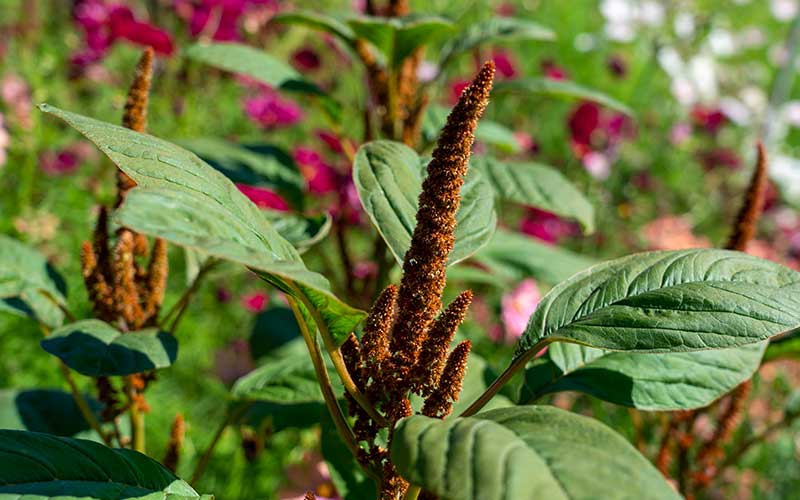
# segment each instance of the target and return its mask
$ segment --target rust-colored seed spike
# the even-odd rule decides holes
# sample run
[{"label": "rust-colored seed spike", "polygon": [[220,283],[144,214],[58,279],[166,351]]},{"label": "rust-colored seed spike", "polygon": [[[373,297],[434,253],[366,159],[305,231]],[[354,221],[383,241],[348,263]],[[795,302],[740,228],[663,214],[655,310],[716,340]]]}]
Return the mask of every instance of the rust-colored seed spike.
[{"label": "rust-colored seed spike", "polygon": [[110,264],[111,260],[110,255],[109,232],[108,225],[108,212],[105,206],[100,206],[97,221],[95,225],[93,236],[93,241],[94,251],[97,258],[98,266],[99,271],[106,280],[110,281],[111,277]]},{"label": "rust-colored seed spike", "polygon": [[304,496],[304,500],[316,500],[316,497],[314,493],[310,491],[307,491]]},{"label": "rust-colored seed spike", "polygon": [[442,374],[449,347],[455,335],[457,329],[463,320],[472,301],[472,292],[468,290],[461,293],[442,313],[431,326],[417,362],[412,372],[411,377],[415,385],[412,389],[424,397],[430,395],[437,384]]},{"label": "rust-colored seed spike", "polygon": [[464,376],[466,371],[468,357],[471,349],[471,342],[468,340],[464,340],[456,346],[448,358],[438,385],[434,391],[426,400],[422,410],[422,414],[430,417],[443,418],[449,415],[452,410],[452,405],[453,401],[457,401],[462,388]]},{"label": "rust-colored seed spike", "polygon": [[455,218],[460,199],[460,192],[474,140],[474,130],[487,104],[495,70],[494,65],[491,61],[485,64],[470,86],[464,90],[458,102],[449,115],[427,168],[428,174],[423,184],[411,245],[404,258],[402,279],[397,301],[398,315],[392,331],[391,347],[397,366],[413,366],[419,351],[421,338],[429,324],[441,308],[441,294],[444,288],[446,264],[454,243]]},{"label": "rust-colored seed spike", "polygon": [[144,313],[149,323],[154,323],[164,298],[167,279],[168,269],[167,246],[164,240],[159,238],[155,240],[147,273],[147,288],[145,309]]},{"label": "rust-colored seed spike", "polygon": [[182,447],[185,431],[185,424],[182,414],[178,413],[176,415],[171,428],[170,437],[167,445],[167,449],[162,463],[166,468],[173,472],[176,472]]},{"label": "rust-colored seed spike", "polygon": [[382,364],[388,356],[389,332],[394,314],[395,304],[398,290],[396,286],[390,284],[381,293],[369,313],[364,324],[361,349],[363,364],[361,378],[365,382],[371,378],[376,379],[379,373]]},{"label": "rust-colored seed spike", "polygon": [[92,245],[89,241],[85,241],[82,245],[81,254],[81,265],[84,281],[95,315],[99,318],[108,321],[113,317],[113,303],[112,292],[106,279],[103,275],[100,269],[98,260]]},{"label": "rust-colored seed spike", "polygon": [[[148,98],[151,82],[154,53],[152,48],[148,47],[144,51],[137,65],[134,79],[129,90],[122,122],[125,127],[138,132],[146,131]],[[121,205],[126,193],[136,185],[134,180],[118,169],[117,178],[118,195],[116,206]]]},{"label": "rust-colored seed spike", "polygon": [[351,333],[342,345],[341,348],[342,355],[347,369],[350,373],[356,386],[363,392],[365,384],[361,376],[361,349],[357,338],[355,334]]},{"label": "rust-colored seed spike", "polygon": [[744,203],[741,208],[734,226],[734,230],[725,247],[727,249],[745,251],[748,244],[754,236],[757,228],[757,223],[763,208],[768,179],[767,172],[767,161],[765,147],[760,141],[757,145],[757,162],[746,194]]},{"label": "rust-colored seed spike", "polygon": [[138,329],[142,313],[136,286],[133,248],[134,242],[133,232],[124,229],[119,235],[113,258],[113,273],[114,277],[113,290],[113,296],[119,317],[125,322],[124,331]]}]

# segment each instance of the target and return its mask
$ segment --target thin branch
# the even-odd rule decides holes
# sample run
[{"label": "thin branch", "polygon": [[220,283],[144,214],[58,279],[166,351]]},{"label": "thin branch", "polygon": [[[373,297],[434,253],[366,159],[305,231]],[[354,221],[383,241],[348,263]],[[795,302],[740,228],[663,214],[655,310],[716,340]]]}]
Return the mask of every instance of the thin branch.
[{"label": "thin branch", "polygon": [[69,386],[72,397],[83,417],[90,426],[101,438],[106,445],[110,447],[112,446],[111,438],[102,429],[99,422],[83,397],[80,393],[69,368],[63,362],[59,361],[59,366],[64,378]]},{"label": "thin branch", "polygon": [[64,315],[68,321],[73,322],[77,321],[76,316],[63,304],[54,297],[52,293],[43,289],[37,291],[46,298],[56,306]]},{"label": "thin branch", "polygon": [[346,366],[340,350],[334,341],[325,323],[316,308],[308,300],[305,296],[294,284],[290,284],[297,297],[302,301],[306,308],[312,316],[322,337],[324,345],[330,357],[336,371],[346,390],[378,425],[382,427],[388,426],[388,423],[384,417],[378,413],[367,398],[356,386]]},{"label": "thin branch", "polygon": [[549,338],[545,338],[538,341],[535,345],[513,361],[499,377],[463,412],[458,416],[463,417],[467,417],[475,414],[493,398],[496,394],[519,370],[524,368],[535,356],[539,352],[554,340]]},{"label": "thin branch", "polygon": [[234,411],[226,411],[226,416],[217,429],[211,441],[203,453],[190,479],[190,484],[195,485],[203,475],[213,453],[227,426],[243,415],[252,405],[252,403],[239,405]]},{"label": "thin branch", "polygon": [[733,465],[754,445],[768,438],[773,434],[783,428],[789,427],[800,415],[800,413],[789,416],[785,416],[778,421],[770,425],[758,434],[752,436],[741,443],[733,450],[728,453],[725,459],[720,466],[720,469]]},{"label": "thin branch", "polygon": [[141,453],[145,453],[145,428],[144,415],[140,410],[134,393],[136,389],[133,386],[130,381],[130,377],[126,377],[125,381],[126,391],[129,401],[129,414],[131,430],[131,448]]},{"label": "thin branch", "polygon": [[192,282],[182,295],[169,311],[164,315],[159,323],[165,326],[174,315],[171,326],[166,330],[173,335],[177,327],[192,298],[198,289],[202,280],[208,272],[216,266],[221,261],[215,258],[211,258],[203,264]]}]

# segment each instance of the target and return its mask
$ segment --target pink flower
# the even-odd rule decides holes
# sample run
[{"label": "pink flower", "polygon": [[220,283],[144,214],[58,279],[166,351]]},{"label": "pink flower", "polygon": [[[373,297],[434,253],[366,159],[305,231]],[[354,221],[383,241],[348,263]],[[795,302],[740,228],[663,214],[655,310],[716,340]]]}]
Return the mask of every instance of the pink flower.
[{"label": "pink flower", "polygon": [[250,353],[250,348],[248,342],[242,339],[238,339],[231,342],[224,347],[215,352],[214,357],[215,372],[218,378],[226,385],[230,385],[238,379],[253,370],[255,366]]},{"label": "pink flower", "polygon": [[582,157],[582,163],[586,171],[594,178],[600,180],[604,180],[608,178],[610,174],[611,160],[603,153],[594,151],[590,151]]},{"label": "pink flower", "polygon": [[289,207],[288,203],[276,193],[267,188],[248,185],[240,183],[236,185],[239,190],[254,203],[260,208],[265,209],[271,209],[279,211],[288,211]]},{"label": "pink flower", "polygon": [[25,130],[29,130],[33,127],[32,118],[32,101],[29,86],[21,77],[15,74],[6,74],[0,82],[0,97],[9,109],[14,120]]},{"label": "pink flower", "polygon": [[94,150],[86,141],[79,141],[57,151],[46,151],[41,154],[39,158],[39,166],[46,174],[54,176],[69,174],[74,172],[82,162],[94,155]]},{"label": "pink flower", "polygon": [[332,166],[326,163],[318,152],[308,147],[296,147],[293,152],[293,157],[299,168],[301,173],[306,180],[310,192],[316,194],[325,194],[337,191],[340,184],[339,176]]},{"label": "pink flower", "polygon": [[378,268],[377,264],[373,262],[367,261],[362,261],[354,264],[353,268],[352,273],[355,278],[363,280],[369,278],[377,276]]},{"label": "pink flower", "polygon": [[342,153],[343,151],[342,139],[337,135],[329,131],[323,130],[316,130],[315,135],[329,148],[331,152],[336,153]]},{"label": "pink flower", "polygon": [[529,319],[535,310],[538,304],[541,299],[541,295],[537,283],[532,279],[525,279],[511,292],[503,295],[501,301],[501,319],[505,327],[506,334],[505,341],[512,342],[521,337],[525,330]]},{"label": "pink flower", "polygon": [[242,306],[248,311],[252,313],[259,313],[265,308],[268,302],[268,297],[266,293],[261,291],[254,292],[244,295],[241,299]]},{"label": "pink flower", "polygon": [[496,14],[503,17],[511,17],[515,15],[516,11],[516,5],[512,2],[504,2],[500,4],[495,8]]},{"label": "pink flower", "polygon": [[539,152],[539,145],[533,137],[533,136],[526,132],[522,131],[515,131],[513,134],[515,140],[521,150],[526,153],[535,154]]},{"label": "pink flower", "polygon": [[309,71],[313,71],[319,69],[321,65],[319,56],[312,48],[303,48],[293,52],[292,59],[294,66],[300,70]]},{"label": "pink flower", "polygon": [[670,131],[670,142],[674,145],[679,145],[683,143],[688,140],[691,136],[691,126],[686,123],[678,123],[673,126]]},{"label": "pink flower", "polygon": [[520,224],[520,230],[524,233],[539,239],[546,243],[552,244],[556,243],[565,237],[578,234],[579,230],[576,224],[565,220],[550,212],[535,208],[531,207],[526,209],[526,213]]},{"label": "pink flower", "polygon": [[281,98],[275,90],[268,88],[264,88],[260,93],[254,96],[243,99],[243,108],[248,117],[266,129],[271,129],[279,127],[284,127],[296,124],[303,119],[303,113],[300,107],[292,101]]},{"label": "pink flower", "polygon": [[517,74],[516,65],[513,60],[512,55],[506,51],[495,51],[492,55],[492,59],[495,64],[498,76],[504,78],[514,78]]},{"label": "pink flower", "polygon": [[705,170],[712,170],[718,167],[724,167],[731,170],[739,169],[740,165],[740,157],[733,151],[726,148],[714,148],[707,150],[701,151],[697,153],[697,160],[701,163]]},{"label": "pink flower", "polygon": [[10,144],[10,136],[7,131],[4,127],[4,118],[1,112],[0,115],[0,167],[6,164],[7,158],[7,151],[6,151]]},{"label": "pink flower", "polygon": [[675,250],[691,248],[704,248],[710,246],[710,242],[705,238],[698,237],[693,233],[691,224],[685,217],[677,216],[663,216],[645,225],[642,230],[642,234],[650,250]]}]

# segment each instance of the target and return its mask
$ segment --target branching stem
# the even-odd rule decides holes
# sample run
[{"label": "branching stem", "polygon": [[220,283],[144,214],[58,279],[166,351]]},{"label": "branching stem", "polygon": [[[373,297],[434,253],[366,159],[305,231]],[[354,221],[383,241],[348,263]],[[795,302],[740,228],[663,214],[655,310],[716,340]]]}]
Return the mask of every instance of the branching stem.
[{"label": "branching stem", "polygon": [[239,405],[234,411],[227,411],[225,418],[217,429],[211,441],[203,453],[190,479],[190,484],[195,485],[203,475],[213,453],[227,426],[243,415],[252,405],[252,403]]}]

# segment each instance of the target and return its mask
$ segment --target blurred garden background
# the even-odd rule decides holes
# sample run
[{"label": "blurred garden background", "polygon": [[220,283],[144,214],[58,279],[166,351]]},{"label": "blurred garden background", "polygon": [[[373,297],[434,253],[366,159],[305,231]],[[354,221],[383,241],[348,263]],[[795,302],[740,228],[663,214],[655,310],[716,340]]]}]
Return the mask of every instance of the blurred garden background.
[{"label": "blurred garden background", "polygon": [[[795,76],[800,57],[800,0],[568,0],[467,1],[411,1],[412,12],[438,15],[462,27],[499,15],[533,20],[552,33],[551,40],[510,41],[477,49],[440,69],[437,54],[446,37],[426,51],[416,76],[431,88],[431,112],[451,107],[482,61],[493,59],[500,82],[529,77],[574,82],[601,91],[631,112],[568,96],[512,96],[494,99],[485,116],[495,125],[475,145],[503,157],[554,165],[589,197],[595,208],[597,231],[584,236],[576,223],[538,209],[517,207],[504,211],[500,224],[540,243],[571,250],[583,259],[598,260],[647,249],[673,249],[723,245],[753,168],[757,140],[763,140],[769,156],[770,183],[765,211],[748,252],[798,268],[800,260],[800,85]],[[91,314],[80,271],[80,244],[90,237],[99,204],[114,204],[115,168],[92,144],[35,108],[42,102],[118,124],[135,65],[144,47],[152,46],[156,55],[147,132],[190,148],[234,175],[237,186],[264,210],[282,211],[299,206],[261,174],[279,164],[298,179],[296,193],[306,215],[330,214],[335,228],[346,224],[351,232],[351,271],[362,281],[376,272],[369,221],[361,209],[343,149],[357,147],[365,138],[360,110],[346,104],[334,125],[309,100],[183,57],[185,48],[199,41],[240,41],[286,62],[341,103],[363,103],[364,73],[354,56],[331,36],[299,26],[271,23],[277,14],[305,8],[337,15],[357,14],[366,7],[361,1],[201,0],[0,0],[0,232],[37,247],[66,276],[70,309],[82,318]],[[185,440],[177,474],[188,478],[224,416],[231,385],[279,345],[296,335],[296,324],[279,294],[235,265],[217,266],[202,284],[179,329],[180,357],[148,390],[147,453],[159,460],[164,454],[176,412],[185,418]],[[336,494],[320,455],[320,431],[302,425],[318,420],[321,404],[288,413],[265,406],[225,432],[197,490],[214,492],[221,499],[296,499],[312,487],[323,497]],[[800,499],[800,424],[781,425],[785,406],[800,383],[800,363],[789,359],[766,363],[758,372],[742,432],[779,427],[766,443],[748,449],[708,492],[709,498]],[[488,292],[475,302],[461,335],[470,338],[491,367],[500,370],[538,300],[552,284],[509,266],[507,274],[471,286]],[[66,388],[53,359],[39,347],[41,332],[27,320],[0,313],[0,426],[17,427],[20,417],[12,402],[19,391]],[[656,449],[655,436],[639,435],[635,413],[577,394],[559,394],[546,400],[588,413],[620,429],[641,448]],[[171,246],[167,305],[174,303],[197,268],[193,256]],[[336,274],[337,238],[326,237],[309,254],[309,267]],[[229,144],[247,144],[256,159],[223,153]],[[422,125],[423,145],[435,140],[438,127]],[[57,426],[61,415],[50,415],[42,427]],[[79,378],[82,389],[93,394],[89,379]],[[712,432],[701,420],[694,431]],[[648,417],[656,428],[660,415]]]}]

